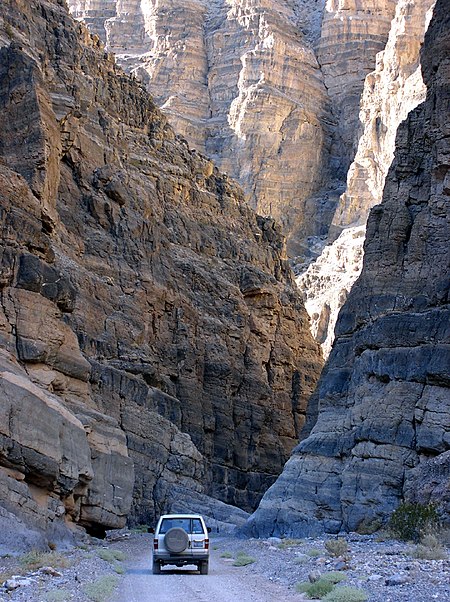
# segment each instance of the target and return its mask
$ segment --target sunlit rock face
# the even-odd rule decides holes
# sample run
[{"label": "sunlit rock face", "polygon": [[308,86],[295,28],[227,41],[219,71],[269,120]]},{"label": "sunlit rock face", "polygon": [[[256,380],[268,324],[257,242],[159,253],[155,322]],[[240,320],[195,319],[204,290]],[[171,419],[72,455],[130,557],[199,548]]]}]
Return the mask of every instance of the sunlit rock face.
[{"label": "sunlit rock face", "polygon": [[384,49],[397,2],[393,0],[370,0],[362,2],[358,0],[327,0],[324,12],[320,39],[316,50],[324,79],[337,121],[332,150],[334,169],[344,177],[354,156],[359,135],[361,131],[358,121],[360,99],[365,78],[374,68],[376,54]]},{"label": "sunlit rock face", "polygon": [[263,215],[270,215],[282,223],[290,256],[308,256],[308,237],[326,236],[339,195],[345,187],[345,169],[353,157],[348,157],[356,136],[358,104],[365,75],[375,67],[375,54],[384,47],[395,2],[378,2],[363,10],[358,5],[336,7],[324,1],[238,0],[197,0],[149,2],[116,1],[115,14],[111,16],[111,3],[105,3],[103,15],[100,2],[68,0],[73,16],[86,21],[92,31],[97,32],[127,70],[133,72],[143,81],[176,128],[193,147],[213,158],[218,165],[241,183],[251,204]]},{"label": "sunlit rock face", "polygon": [[297,284],[304,294],[305,306],[311,318],[311,331],[314,337],[321,345],[325,357],[329,356],[334,338],[334,329],[338,314],[361,270],[363,259],[363,246],[365,235],[365,226],[357,226],[353,228],[346,228],[334,243],[326,246],[317,260],[311,263],[305,272],[296,278]]},{"label": "sunlit rock face", "polygon": [[325,247],[321,255],[297,279],[297,283],[304,293],[312,322],[312,331],[322,345],[325,356],[329,354],[334,337],[334,329],[339,310],[361,270],[362,262],[365,225],[370,208],[380,202],[387,172],[394,156],[395,140],[398,126],[417,105],[425,98],[426,90],[421,73],[419,51],[431,17],[434,0],[419,0],[415,2],[401,0],[397,4],[386,47],[376,58],[376,69],[366,76],[359,112],[359,126],[362,130],[355,157],[348,171],[346,190],[341,196],[332,221],[329,237],[338,239]]},{"label": "sunlit rock face", "polygon": [[448,268],[450,264],[450,223],[449,219],[450,173],[449,169],[450,137],[448,114],[450,82],[450,17],[447,0],[437,0],[421,54],[422,73],[427,90],[426,98],[400,125],[397,132],[395,156],[387,175],[381,204],[372,208],[368,219],[363,268],[340,313],[336,327],[336,340],[309,406],[311,433],[299,444],[276,483],[267,492],[247,526],[247,533],[260,536],[275,535],[297,536],[344,530],[374,531],[385,523],[392,512],[404,499],[437,504],[444,520],[449,520],[450,412],[450,325]]}]

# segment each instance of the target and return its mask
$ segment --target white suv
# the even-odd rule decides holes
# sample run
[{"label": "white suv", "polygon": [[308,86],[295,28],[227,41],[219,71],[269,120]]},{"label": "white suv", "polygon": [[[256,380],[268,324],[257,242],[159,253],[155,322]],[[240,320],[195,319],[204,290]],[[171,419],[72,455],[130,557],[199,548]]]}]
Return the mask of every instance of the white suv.
[{"label": "white suv", "polygon": [[162,565],[175,565],[179,567],[192,564],[196,565],[202,575],[207,575],[209,566],[209,530],[206,526],[203,517],[199,515],[177,514],[168,514],[160,517],[154,530],[150,528],[150,532],[154,533],[152,562],[153,574],[160,574]]}]

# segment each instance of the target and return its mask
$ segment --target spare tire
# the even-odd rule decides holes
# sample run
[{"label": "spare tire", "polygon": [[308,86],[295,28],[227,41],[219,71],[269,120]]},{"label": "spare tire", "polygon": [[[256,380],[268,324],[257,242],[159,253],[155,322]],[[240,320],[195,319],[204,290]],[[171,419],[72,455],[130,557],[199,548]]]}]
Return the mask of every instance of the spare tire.
[{"label": "spare tire", "polygon": [[188,535],[185,530],[179,527],[175,527],[168,530],[164,537],[164,542],[166,549],[170,552],[175,553],[179,553],[183,551],[187,548],[189,540]]}]

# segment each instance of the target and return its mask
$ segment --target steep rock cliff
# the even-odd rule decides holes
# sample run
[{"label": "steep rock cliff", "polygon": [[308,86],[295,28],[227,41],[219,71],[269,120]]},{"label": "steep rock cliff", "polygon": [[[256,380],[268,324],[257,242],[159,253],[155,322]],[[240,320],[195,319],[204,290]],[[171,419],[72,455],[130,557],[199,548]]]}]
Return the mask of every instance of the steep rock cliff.
[{"label": "steep rock cliff", "polygon": [[[449,517],[450,380],[449,245],[449,177],[450,157],[448,112],[450,96],[450,14],[447,0],[438,0],[422,52],[422,71],[427,90],[427,98],[398,129],[395,158],[387,177],[382,203],[372,209],[368,222],[363,270],[341,311],[336,330],[337,338],[312,401],[311,414],[318,411],[318,419],[309,436],[299,444],[280,477],[267,493],[249,523],[248,532],[259,535],[268,534],[304,535],[318,532],[378,528],[402,499],[414,497],[438,503],[445,518]],[[416,492],[418,483],[424,490]]]},{"label": "steep rock cliff", "polygon": [[[306,306],[311,317],[312,333],[321,344],[325,357],[329,354],[334,338],[334,329],[339,311],[361,270],[366,222],[370,208],[381,202],[386,175],[394,156],[395,139],[398,126],[417,105],[424,100],[426,92],[421,73],[419,52],[431,15],[435,0],[400,0],[397,4],[385,49],[377,54],[375,70],[366,76],[359,111],[359,128],[363,129],[355,156],[347,174],[347,188],[341,196],[332,221],[330,233],[331,244],[327,245],[319,257],[296,279],[305,296]],[[353,109],[353,118],[357,115],[356,105]]]},{"label": "steep rock cliff", "polygon": [[[242,192],[207,160],[176,137],[141,85],[126,76],[84,27],[74,23],[61,2],[54,0],[9,0],[0,6],[0,118],[1,274],[0,340],[6,354],[2,374],[4,426],[0,459],[4,505],[1,517],[11,524],[9,512],[17,512],[16,520],[40,530],[51,521],[79,523],[94,529],[121,526],[129,512],[132,520],[148,520],[180,498],[180,490],[210,495],[251,509],[284,465],[303,424],[307,399],[315,386],[321,365],[320,352],[309,334],[308,319],[285,258],[282,238],[273,220],[259,217],[243,203]],[[48,430],[34,427],[42,422]]]},{"label": "steep rock cliff", "polygon": [[170,120],[191,145],[214,159],[221,168],[241,183],[251,204],[262,214],[272,216],[281,223],[287,237],[290,256],[310,257],[309,237],[326,236],[340,192],[344,189],[347,168],[353,158],[359,136],[358,123],[359,101],[365,77],[375,66],[375,54],[384,48],[396,3],[392,0],[373,0],[363,3],[316,0],[266,0],[255,2],[251,0],[194,0],[149,2],[68,0],[71,11],[101,37],[123,66],[142,79]]}]

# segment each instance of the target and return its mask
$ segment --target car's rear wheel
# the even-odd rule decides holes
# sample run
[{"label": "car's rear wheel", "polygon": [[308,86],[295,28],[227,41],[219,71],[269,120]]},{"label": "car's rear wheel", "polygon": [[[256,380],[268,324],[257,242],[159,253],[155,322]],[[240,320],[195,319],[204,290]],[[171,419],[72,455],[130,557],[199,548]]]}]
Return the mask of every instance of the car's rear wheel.
[{"label": "car's rear wheel", "polygon": [[199,563],[199,568],[201,576],[202,575],[207,575],[209,570],[209,563],[207,560]]},{"label": "car's rear wheel", "polygon": [[180,553],[184,551],[187,547],[189,542],[189,537],[185,530],[179,527],[175,527],[168,530],[164,537],[164,543],[166,548],[169,552],[176,553]]},{"label": "car's rear wheel", "polygon": [[159,561],[153,560],[152,565],[152,573],[155,575],[157,575],[161,573],[161,565]]}]

